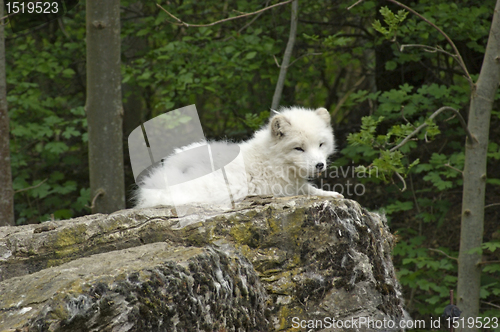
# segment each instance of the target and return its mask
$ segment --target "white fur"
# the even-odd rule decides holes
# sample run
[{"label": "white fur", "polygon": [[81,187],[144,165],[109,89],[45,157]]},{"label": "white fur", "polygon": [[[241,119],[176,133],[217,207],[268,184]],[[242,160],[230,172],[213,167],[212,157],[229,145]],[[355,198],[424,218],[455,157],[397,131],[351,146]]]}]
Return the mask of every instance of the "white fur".
[{"label": "white fur", "polygon": [[[271,119],[269,123],[255,133],[252,139],[239,144],[241,152],[240,162],[231,162],[224,168],[231,192],[232,197],[228,196],[227,186],[220,184],[221,173],[212,173],[212,165],[204,160],[195,160],[183,157],[182,154],[175,154],[169,157],[146,178],[136,193],[136,207],[146,207],[160,205],[187,204],[216,204],[226,202],[231,198],[236,201],[248,195],[270,194],[276,196],[313,195],[343,198],[341,194],[316,188],[308,183],[308,179],[313,177],[326,170],[326,160],[335,150],[333,131],[330,122],[330,116],[326,109],[320,108],[315,111],[297,107],[283,109]],[[174,178],[180,181],[187,178],[199,177],[195,180],[186,182],[175,193],[167,187],[167,173],[170,180]],[[224,149],[236,143],[220,142],[211,142],[212,150],[216,153],[223,153]],[[207,142],[200,142],[181,149],[175,152],[180,152],[204,145]],[[210,203],[206,200],[210,196]]]}]

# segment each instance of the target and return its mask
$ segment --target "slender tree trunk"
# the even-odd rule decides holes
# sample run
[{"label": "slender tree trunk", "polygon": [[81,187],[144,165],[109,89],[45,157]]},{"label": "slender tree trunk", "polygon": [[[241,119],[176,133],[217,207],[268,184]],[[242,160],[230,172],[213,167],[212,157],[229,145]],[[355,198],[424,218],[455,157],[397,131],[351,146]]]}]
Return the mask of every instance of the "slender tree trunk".
[{"label": "slender tree trunk", "polygon": [[87,94],[86,109],[88,121],[90,183],[93,213],[110,213],[125,207],[123,158],[122,125],[123,111],[121,98],[120,45],[120,0],[101,1],[97,0],[87,0],[86,16],[87,42]]},{"label": "slender tree trunk", "polygon": [[271,109],[276,110],[279,106],[286,77],[286,74],[289,66],[292,53],[296,37],[297,26],[298,18],[298,0],[293,0],[292,5],[291,22],[289,38],[285,51],[282,63],[280,67],[280,71],[274,94],[273,96]]},{"label": "slender tree trunk", "polygon": [[[3,19],[0,23],[0,226],[14,225],[13,193],[10,157],[9,130],[9,126],[8,107],[6,99],[6,76],[5,53],[4,22]],[[4,17],[4,1],[0,0],[0,17]]]},{"label": "slender tree trunk", "polygon": [[[481,260],[481,253],[471,253],[472,249],[481,247],[483,238],[486,177],[487,151],[491,111],[494,99],[500,83],[500,18],[498,17],[500,9],[500,0],[497,0],[483,64],[478,80],[471,94],[471,99],[468,123],[468,129],[477,140],[477,142],[471,142],[467,140],[465,153],[464,180],[462,207],[461,233],[459,259],[458,284],[458,306],[462,311],[462,317],[478,317],[480,288],[481,268],[478,264]],[[477,331],[477,329],[467,329],[467,331]]]}]

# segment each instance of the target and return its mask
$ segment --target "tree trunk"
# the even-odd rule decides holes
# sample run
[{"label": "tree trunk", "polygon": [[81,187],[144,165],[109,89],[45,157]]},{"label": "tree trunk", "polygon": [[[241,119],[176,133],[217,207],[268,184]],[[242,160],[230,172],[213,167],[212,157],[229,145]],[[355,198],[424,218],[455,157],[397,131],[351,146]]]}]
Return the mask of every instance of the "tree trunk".
[{"label": "tree trunk", "polygon": [[88,120],[89,156],[90,180],[92,204],[92,213],[110,213],[125,207],[122,132],[122,125],[123,111],[121,98],[120,45],[120,0],[101,1],[95,0],[87,0],[87,15],[86,19],[87,39],[87,94],[86,109]]},{"label": "tree trunk", "polygon": [[[9,123],[8,110],[6,96],[6,76],[5,55],[4,22],[2,19],[0,26],[0,226],[7,226],[15,224],[14,218],[12,181],[10,157],[9,130]],[[4,17],[4,1],[0,0],[0,17]]]},{"label": "tree trunk", "polygon": [[[481,260],[481,253],[471,253],[472,249],[481,247],[483,238],[487,155],[488,139],[492,106],[500,81],[500,41],[498,37],[500,33],[500,21],[498,16],[500,9],[500,0],[497,0],[491,28],[481,71],[477,82],[471,94],[471,99],[468,123],[468,129],[477,140],[476,142],[467,141],[465,154],[463,198],[462,203],[461,237],[460,242],[458,281],[458,306],[462,311],[462,317],[466,317],[466,323],[468,317],[478,317],[480,288],[481,268],[478,264]],[[477,331],[477,329],[467,329],[467,331]]]},{"label": "tree trunk", "polygon": [[285,51],[282,63],[280,67],[280,71],[278,80],[276,86],[272,101],[271,109],[276,110],[279,106],[286,77],[287,70],[289,66],[292,53],[296,37],[297,24],[298,20],[298,0],[294,0],[292,4],[291,22],[289,38]]}]

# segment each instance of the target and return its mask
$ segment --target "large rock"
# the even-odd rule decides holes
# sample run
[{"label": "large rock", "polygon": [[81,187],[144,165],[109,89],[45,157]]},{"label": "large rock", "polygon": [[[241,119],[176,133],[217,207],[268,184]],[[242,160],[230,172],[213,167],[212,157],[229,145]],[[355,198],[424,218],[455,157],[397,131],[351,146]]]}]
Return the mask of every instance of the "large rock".
[{"label": "large rock", "polygon": [[26,331],[201,331],[216,331],[221,330],[244,331],[266,329],[268,324],[264,315],[265,303],[267,295],[250,263],[235,252],[225,253],[217,250],[193,247],[173,247],[163,243],[155,243],[138,247],[81,258],[54,268],[49,268],[31,275],[12,279],[0,285],[0,307],[12,309],[3,314],[0,323],[3,327],[22,328]]},{"label": "large rock", "polygon": [[193,207],[193,214],[177,219],[170,208],[159,208],[119,211],[110,215],[92,215],[68,221],[57,221],[36,225],[0,228],[0,325],[3,329],[22,328],[28,331],[264,331],[303,330],[313,325],[316,331],[367,331],[375,329],[367,325],[351,328],[330,328],[333,319],[343,322],[370,319],[374,322],[391,319],[396,327],[383,330],[398,330],[398,321],[404,318],[403,303],[391,259],[392,238],[383,216],[366,211],[353,201],[313,197],[290,197],[286,198],[254,197],[242,201],[234,210],[210,216]]}]

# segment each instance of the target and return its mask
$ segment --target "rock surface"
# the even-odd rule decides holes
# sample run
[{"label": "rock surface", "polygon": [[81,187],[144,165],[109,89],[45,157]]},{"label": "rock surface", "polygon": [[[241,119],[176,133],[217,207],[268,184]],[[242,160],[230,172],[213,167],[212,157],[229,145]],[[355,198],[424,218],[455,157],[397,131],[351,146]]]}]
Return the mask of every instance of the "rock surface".
[{"label": "rock surface", "polygon": [[231,211],[214,215],[194,208],[191,215],[178,219],[168,207],[121,211],[108,215],[97,214],[66,221],[55,221],[37,225],[0,228],[0,331],[95,331],[290,331],[308,330],[309,324],[315,323],[313,331],[374,331],[366,325],[352,328],[330,329],[332,319],[351,322],[362,317],[375,320],[392,319],[396,327],[385,331],[396,331],[399,320],[404,319],[403,302],[391,259],[393,240],[383,216],[368,212],[353,201],[313,197],[274,198],[259,196],[243,200]]}]

